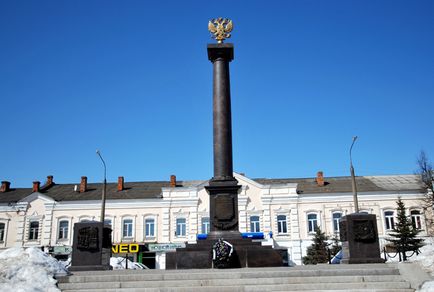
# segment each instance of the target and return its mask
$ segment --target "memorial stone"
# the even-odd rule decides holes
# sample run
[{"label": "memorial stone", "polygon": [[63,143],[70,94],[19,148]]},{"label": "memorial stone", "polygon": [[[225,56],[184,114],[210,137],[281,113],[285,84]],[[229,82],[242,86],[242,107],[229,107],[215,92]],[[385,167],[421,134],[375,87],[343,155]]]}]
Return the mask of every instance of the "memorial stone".
[{"label": "memorial stone", "polygon": [[90,221],[92,222],[82,222],[74,224],[74,232],[72,256],[70,271],[108,270],[112,269],[110,265],[111,247],[111,229],[108,227],[104,227],[103,222]]},{"label": "memorial stone", "polygon": [[339,222],[340,231],[340,238],[342,242],[343,257],[341,261],[342,264],[380,263],[384,262],[380,255],[379,241],[376,220],[376,215],[360,213],[355,213],[344,216]]}]

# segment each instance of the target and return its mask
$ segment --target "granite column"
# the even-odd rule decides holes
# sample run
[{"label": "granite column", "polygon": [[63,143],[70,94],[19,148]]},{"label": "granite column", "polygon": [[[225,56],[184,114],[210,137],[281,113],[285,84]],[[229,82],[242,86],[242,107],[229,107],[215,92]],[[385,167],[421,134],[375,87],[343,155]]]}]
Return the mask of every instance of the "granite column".
[{"label": "granite column", "polygon": [[230,89],[229,62],[233,60],[233,44],[228,43],[208,44],[208,58],[213,64],[213,143],[214,165],[214,173],[213,177],[206,188],[210,196],[210,218],[211,228],[209,238],[240,238],[241,236],[238,230],[238,192],[240,188],[237,181],[233,176],[232,143],[231,102]]}]

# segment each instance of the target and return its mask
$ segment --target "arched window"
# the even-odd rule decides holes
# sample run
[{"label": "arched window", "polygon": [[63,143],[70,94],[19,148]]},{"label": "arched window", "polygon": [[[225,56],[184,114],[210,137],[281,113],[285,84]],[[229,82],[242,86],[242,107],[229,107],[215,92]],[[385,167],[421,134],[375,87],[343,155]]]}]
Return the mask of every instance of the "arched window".
[{"label": "arched window", "polygon": [[333,229],[334,233],[339,233],[339,222],[342,217],[342,213],[340,212],[335,212],[332,214],[333,218]]},{"label": "arched window", "polygon": [[385,222],[385,226],[386,230],[392,230],[394,227],[394,211],[385,211],[384,214]]},{"label": "arched window", "polygon": [[155,237],[155,222],[154,218],[146,218],[145,221],[145,236],[146,238]]},{"label": "arched window", "polygon": [[124,219],[123,221],[123,225],[122,230],[123,228],[122,235],[123,233],[123,238],[129,238],[133,237],[133,219]]},{"label": "arched window", "polygon": [[0,242],[4,242],[5,234],[5,223],[0,223]]},{"label": "arched window", "polygon": [[250,231],[253,232],[260,232],[260,225],[259,216],[254,215],[256,216],[251,216],[250,219]]},{"label": "arched window", "polygon": [[419,210],[412,210],[411,213],[411,219],[413,228],[417,229],[421,229],[422,228],[421,219],[421,214]]},{"label": "arched window", "polygon": [[310,233],[314,233],[318,226],[318,223],[317,214],[313,213],[307,215],[308,227],[308,232]]},{"label": "arched window", "polygon": [[277,216],[278,234],[287,233],[287,219],[285,215],[279,215]]},{"label": "arched window", "polygon": [[60,220],[59,222],[58,235],[58,239],[67,239],[68,237],[69,225],[69,221],[67,220]]},{"label": "arched window", "polygon": [[31,240],[36,240],[38,239],[39,231],[39,221],[31,221],[29,225],[29,235],[28,239]]},{"label": "arched window", "polygon": [[176,236],[180,236],[181,237],[186,236],[186,219],[184,218],[177,218],[176,221]]},{"label": "arched window", "polygon": [[202,217],[202,221],[201,230],[202,234],[208,234],[210,230],[210,221],[209,217]]}]

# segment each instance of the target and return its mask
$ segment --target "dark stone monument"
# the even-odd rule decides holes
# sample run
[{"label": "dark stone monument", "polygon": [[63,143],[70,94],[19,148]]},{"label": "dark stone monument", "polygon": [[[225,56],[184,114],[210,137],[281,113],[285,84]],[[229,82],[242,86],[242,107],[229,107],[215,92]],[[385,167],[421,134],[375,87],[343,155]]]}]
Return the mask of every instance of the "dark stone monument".
[{"label": "dark stone monument", "polygon": [[108,270],[112,269],[110,265],[111,247],[111,227],[104,227],[102,222],[91,221],[93,222],[82,222],[74,224],[74,232],[72,256],[70,271]]},{"label": "dark stone monument", "polygon": [[166,253],[166,269],[174,269],[213,268],[213,246],[219,239],[223,239],[231,244],[234,250],[229,261],[224,267],[229,268],[283,266],[286,250],[276,250],[269,246],[262,246],[260,242],[254,242],[250,239],[244,239],[239,231],[238,218],[238,192],[241,187],[233,176],[232,142],[231,107],[229,69],[229,62],[233,61],[234,51],[233,44],[223,43],[224,39],[229,37],[232,29],[232,21],[226,19],[218,18],[210,21],[209,26],[210,31],[218,42],[217,44],[208,44],[208,58],[213,64],[213,143],[214,165],[214,175],[206,188],[210,196],[210,232],[206,240],[201,240],[196,244],[187,244],[186,248],[178,249],[173,253]]},{"label": "dark stone monument", "polygon": [[384,263],[384,261],[380,255],[379,241],[376,220],[376,215],[360,213],[354,213],[343,217],[340,221],[340,238],[342,242],[343,257],[341,261],[342,264],[378,263]]},{"label": "dark stone monument", "polygon": [[233,60],[233,44],[208,44],[208,59],[213,63],[213,133],[214,175],[206,188],[210,196],[210,233],[208,237],[211,239],[217,239],[223,237],[226,239],[234,238],[241,239],[241,235],[238,229],[238,192],[240,188],[237,181],[233,176],[232,147],[231,106],[230,93],[229,62]]}]

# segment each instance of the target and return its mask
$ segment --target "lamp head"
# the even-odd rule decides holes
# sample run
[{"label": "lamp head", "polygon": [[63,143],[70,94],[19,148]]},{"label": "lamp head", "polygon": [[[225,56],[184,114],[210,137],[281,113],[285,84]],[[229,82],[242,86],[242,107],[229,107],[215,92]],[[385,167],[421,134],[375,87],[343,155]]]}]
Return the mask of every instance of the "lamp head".
[{"label": "lamp head", "polygon": [[356,139],[359,137],[357,136],[353,136],[353,142],[357,140]]}]

